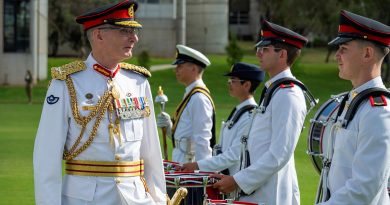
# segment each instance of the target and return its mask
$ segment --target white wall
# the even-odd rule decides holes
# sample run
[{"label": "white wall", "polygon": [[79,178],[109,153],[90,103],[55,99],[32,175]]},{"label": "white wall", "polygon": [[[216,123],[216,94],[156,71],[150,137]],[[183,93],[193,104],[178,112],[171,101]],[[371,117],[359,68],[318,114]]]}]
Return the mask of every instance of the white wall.
[{"label": "white wall", "polygon": [[187,45],[203,52],[208,53],[225,53],[225,48],[228,42],[228,0],[187,0],[187,22],[186,26],[187,40]]},{"label": "white wall", "polygon": [[147,18],[143,19],[139,18],[139,22],[143,25],[143,29],[141,31],[139,35],[139,41],[134,50],[135,55],[145,50],[151,55],[156,56],[169,57],[173,57],[175,54],[175,44],[176,40],[175,21],[174,19],[165,19]]}]

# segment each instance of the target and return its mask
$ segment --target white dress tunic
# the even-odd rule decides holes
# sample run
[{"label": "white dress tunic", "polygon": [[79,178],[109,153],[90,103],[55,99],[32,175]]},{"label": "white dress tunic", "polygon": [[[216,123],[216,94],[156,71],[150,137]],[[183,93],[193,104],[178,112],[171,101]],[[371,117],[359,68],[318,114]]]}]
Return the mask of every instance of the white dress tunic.
[{"label": "white dress tunic", "polygon": [[[213,107],[211,102],[206,95],[199,93],[194,93],[184,109],[178,123],[174,134],[174,138],[176,146],[173,150],[172,157],[173,161],[180,163],[192,162],[211,157],[210,139],[212,138],[212,134],[211,130],[213,125],[212,114],[213,116]],[[187,86],[185,95],[189,93],[195,86],[199,86],[206,87],[203,81],[200,79]]]},{"label": "white dress tunic", "polygon": [[[89,204],[100,205],[135,205],[166,204],[165,185],[161,153],[155,120],[150,85],[145,77],[128,70],[120,69],[113,79],[122,97],[126,96],[137,97],[147,97],[151,113],[149,117],[131,120],[120,120],[120,140],[114,137],[114,145],[110,144],[108,127],[109,123],[108,112],[104,115],[97,132],[96,136],[90,146],[73,159],[75,160],[98,161],[133,161],[144,160],[144,176],[150,192],[147,192],[139,176],[135,177],[112,177],[63,175],[63,156],[64,148],[69,149],[74,144],[80,133],[81,126],[76,123],[72,113],[69,93],[65,81],[53,80],[47,92],[47,99],[44,104],[40,122],[35,142],[34,157],[35,196],[37,205],[85,205]],[[108,88],[107,77],[93,70],[93,65],[97,63],[91,54],[85,62],[86,70],[71,74],[81,115],[86,116],[90,111],[81,110],[83,105],[96,105],[99,99]],[[80,145],[85,143],[89,136],[95,121],[94,119],[88,124]]]},{"label": "white dress tunic", "polygon": [[[253,121],[248,141],[248,147],[251,165],[245,169],[240,171],[233,176],[238,185],[248,196],[241,197],[240,200],[249,202],[262,203],[269,205],[296,205],[300,204],[300,200],[297,176],[294,161],[294,151],[298,141],[303,125],[307,110],[306,109],[305,98],[300,87],[296,86],[288,88],[283,88],[276,90],[265,112],[266,113],[257,113]],[[271,79],[265,84],[268,88],[272,82],[285,77],[293,77],[289,68]]]},{"label": "white dress tunic", "polygon": [[[239,161],[241,146],[241,137],[243,136],[246,127],[250,121],[250,112],[245,112],[234,125],[234,126],[229,129],[227,125],[230,121],[224,122],[225,126],[222,127],[220,138],[220,143],[222,147],[222,153],[218,155],[211,158],[204,159],[197,162],[199,170],[206,171],[221,171],[227,168],[229,169],[229,174],[232,175],[238,172],[240,167],[240,159]],[[243,107],[248,105],[252,105],[257,106],[257,104],[252,97],[242,102],[236,106],[236,110],[233,116],[235,116],[239,110]]]},{"label": "white dress tunic", "polygon": [[[390,205],[387,189],[390,167],[390,100],[386,98],[387,106],[372,106],[368,99],[360,105],[353,119],[351,120],[346,129],[341,127],[336,128],[334,140],[334,152],[329,173],[329,181],[328,186],[330,190],[331,198],[326,202],[320,204],[323,205],[339,205],[343,204],[364,205]],[[349,93],[350,96],[346,104],[347,106],[352,100],[354,95],[367,89],[376,87],[380,88],[384,88],[381,77],[377,77],[356,88]],[[343,119],[347,110],[346,108],[338,119]]]}]

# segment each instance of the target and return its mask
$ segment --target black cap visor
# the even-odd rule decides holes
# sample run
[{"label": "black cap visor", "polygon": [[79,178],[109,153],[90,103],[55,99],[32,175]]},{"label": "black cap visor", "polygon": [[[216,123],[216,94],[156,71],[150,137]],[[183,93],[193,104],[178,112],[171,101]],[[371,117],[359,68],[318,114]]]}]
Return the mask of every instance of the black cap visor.
[{"label": "black cap visor", "polygon": [[188,62],[193,63],[200,66],[200,67],[205,68],[206,66],[205,64],[189,56],[181,54],[178,54],[178,56],[176,60],[172,63],[172,65],[176,65],[181,64]]},{"label": "black cap visor", "polygon": [[255,43],[255,48],[265,46],[272,44],[272,41],[269,39],[265,39],[260,41],[256,44]]},{"label": "black cap visor", "polygon": [[354,40],[356,38],[347,37],[343,37],[339,36],[337,37],[328,43],[328,45],[333,46],[337,46],[344,43]]},{"label": "black cap visor", "polygon": [[177,59],[171,64],[173,65],[177,65],[182,64],[188,62],[182,59]]}]

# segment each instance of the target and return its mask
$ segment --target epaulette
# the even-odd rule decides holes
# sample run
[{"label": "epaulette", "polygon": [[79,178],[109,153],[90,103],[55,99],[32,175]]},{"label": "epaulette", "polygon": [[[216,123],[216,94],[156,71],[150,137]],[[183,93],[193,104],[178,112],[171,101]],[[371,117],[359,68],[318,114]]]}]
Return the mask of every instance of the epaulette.
[{"label": "epaulette", "polygon": [[121,68],[128,70],[130,70],[139,74],[141,74],[146,77],[151,77],[151,75],[150,71],[145,68],[144,67],[131,64],[127,63],[120,63]]},{"label": "epaulette", "polygon": [[52,67],[51,69],[51,73],[52,79],[65,80],[68,75],[81,71],[85,70],[86,68],[86,66],[84,62],[82,61],[75,61],[70,63],[69,63],[59,67]]},{"label": "epaulette", "polygon": [[294,87],[294,83],[293,82],[287,83],[289,82],[280,84],[280,86],[278,87],[283,88],[290,88]]},{"label": "epaulette", "polygon": [[372,107],[379,106],[387,106],[387,102],[385,96],[383,95],[378,95],[376,96],[370,96],[369,99]]}]

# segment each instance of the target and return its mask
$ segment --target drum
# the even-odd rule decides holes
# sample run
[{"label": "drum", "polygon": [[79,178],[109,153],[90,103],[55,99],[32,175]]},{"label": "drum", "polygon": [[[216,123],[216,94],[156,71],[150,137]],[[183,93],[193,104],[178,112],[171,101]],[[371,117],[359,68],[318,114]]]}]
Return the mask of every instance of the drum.
[{"label": "drum", "polygon": [[208,200],[208,201],[207,205],[258,205],[257,203],[245,202],[241,201],[225,200]]},{"label": "drum", "polygon": [[163,160],[164,172],[166,172],[175,171],[177,167],[178,169],[180,166],[181,165],[177,162],[170,161],[166,160]]},{"label": "drum", "polygon": [[185,187],[188,191],[187,197],[181,202],[181,205],[204,205],[207,199],[222,199],[222,194],[216,189],[212,188],[212,186],[217,180],[208,176],[215,173],[211,172],[201,172],[195,171],[197,172],[166,172],[165,175],[167,191],[168,195],[172,198],[177,189],[181,187]]},{"label": "drum", "polygon": [[322,166],[322,156],[327,150],[330,133],[331,128],[334,123],[340,104],[346,92],[333,96],[320,107],[316,113],[313,119],[310,120],[310,127],[308,137],[308,153],[316,170],[321,174]]}]

